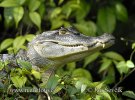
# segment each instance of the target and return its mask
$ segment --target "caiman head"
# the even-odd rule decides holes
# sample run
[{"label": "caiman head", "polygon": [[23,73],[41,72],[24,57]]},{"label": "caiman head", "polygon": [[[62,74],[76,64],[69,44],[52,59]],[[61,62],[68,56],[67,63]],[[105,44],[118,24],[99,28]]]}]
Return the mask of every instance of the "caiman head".
[{"label": "caiman head", "polygon": [[82,34],[76,30],[72,28],[62,28],[58,30],[44,32],[36,37],[33,41],[29,43],[28,50],[28,54],[27,52],[28,57],[32,63],[33,64],[37,66],[45,66],[49,64],[50,65],[56,66],[70,62],[79,60],[93,53],[102,49],[110,47],[113,43],[114,45],[114,39],[115,39],[112,35],[108,34],[105,34],[101,36],[95,37],[86,36]]}]

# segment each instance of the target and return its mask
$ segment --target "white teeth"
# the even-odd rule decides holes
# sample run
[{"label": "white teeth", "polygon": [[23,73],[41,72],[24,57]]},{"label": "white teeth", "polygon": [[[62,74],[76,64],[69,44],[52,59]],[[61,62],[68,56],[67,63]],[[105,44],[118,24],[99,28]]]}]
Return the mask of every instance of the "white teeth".
[{"label": "white teeth", "polygon": [[104,49],[105,45],[103,42],[103,47]]}]

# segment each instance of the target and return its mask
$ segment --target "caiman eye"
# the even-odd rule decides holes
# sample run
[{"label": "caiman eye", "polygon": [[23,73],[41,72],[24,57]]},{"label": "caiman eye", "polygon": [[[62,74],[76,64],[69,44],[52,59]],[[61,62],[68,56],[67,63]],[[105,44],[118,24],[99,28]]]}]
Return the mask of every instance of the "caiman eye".
[{"label": "caiman eye", "polygon": [[64,29],[60,29],[59,32],[59,34],[66,34],[67,30]]},{"label": "caiman eye", "polygon": [[66,34],[70,34],[70,32],[65,28],[61,27],[61,29],[59,29],[59,34],[62,35]]}]

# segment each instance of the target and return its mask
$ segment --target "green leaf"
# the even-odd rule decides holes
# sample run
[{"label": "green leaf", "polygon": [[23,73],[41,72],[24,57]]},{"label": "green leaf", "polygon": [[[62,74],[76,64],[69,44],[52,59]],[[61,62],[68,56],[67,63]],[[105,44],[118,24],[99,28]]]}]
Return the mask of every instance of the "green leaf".
[{"label": "green leaf", "polygon": [[126,63],[128,68],[134,68],[135,67],[134,63],[130,60],[129,59]]},{"label": "green leaf", "polygon": [[17,61],[21,66],[22,68],[27,70],[27,71],[31,72],[32,68],[32,66],[30,62],[21,60],[18,59]]},{"label": "green leaf", "polygon": [[135,49],[135,43],[132,44],[132,49]]},{"label": "green leaf", "polygon": [[62,20],[55,19],[51,20],[52,25],[51,28],[52,29],[56,29],[60,27],[64,24],[64,21]]},{"label": "green leaf", "polygon": [[5,65],[3,61],[0,61],[0,72],[4,67]]},{"label": "green leaf", "polygon": [[73,70],[75,69],[76,65],[76,63],[74,62],[69,63],[67,65],[67,69],[72,71]]},{"label": "green leaf", "polygon": [[109,67],[110,67],[111,63],[112,65],[112,60],[108,59],[103,59],[103,62],[99,70],[99,73],[105,70]]},{"label": "green leaf", "polygon": [[1,44],[0,47],[0,51],[4,50],[5,49],[11,45],[12,45],[13,41],[13,39],[11,38],[7,38],[9,39],[5,39]]},{"label": "green leaf", "polygon": [[78,30],[86,35],[91,36],[95,36],[97,29],[97,28],[94,22],[90,21],[85,22],[87,21],[83,21],[77,24],[74,24],[75,26]]},{"label": "green leaf", "polygon": [[38,9],[41,3],[41,1],[37,0],[30,0],[29,5],[28,6],[30,11],[32,12]]},{"label": "green leaf", "polygon": [[26,36],[25,34],[25,39],[30,42],[35,36],[36,35],[31,34],[27,34]]},{"label": "green leaf", "polygon": [[55,8],[52,12],[50,16],[52,18],[57,18],[60,13],[61,13],[62,9],[59,7],[57,8]]},{"label": "green leaf", "polygon": [[116,25],[116,21],[115,14],[113,10],[113,8],[109,7],[103,7],[105,8],[100,8],[98,12],[97,21],[98,24],[102,31],[105,32],[112,33],[114,30]]},{"label": "green leaf", "polygon": [[82,94],[85,90],[87,86],[88,85],[83,84],[81,81],[77,81],[75,85],[76,88],[81,91]]},{"label": "green leaf", "polygon": [[41,79],[41,74],[35,70],[31,70],[33,71],[31,72],[34,76],[36,79]]},{"label": "green leaf", "polygon": [[44,18],[45,14],[46,8],[43,2],[42,5],[41,3],[38,9],[38,11],[42,19]]},{"label": "green leaf", "polygon": [[4,8],[4,14],[5,24],[6,28],[7,28],[13,25],[14,23],[13,12],[13,8],[11,7],[9,8]]},{"label": "green leaf", "polygon": [[97,52],[85,58],[84,64],[83,67],[84,68],[90,63],[97,59],[101,53],[99,52]]},{"label": "green leaf", "polygon": [[104,57],[105,56],[112,59],[120,61],[123,61],[124,59],[121,55],[115,52],[111,51],[110,52],[104,53]]},{"label": "green leaf", "polygon": [[123,22],[126,22],[128,19],[128,15],[126,7],[121,3],[118,3],[118,1],[115,5],[115,7],[117,19]]},{"label": "green leaf", "polygon": [[87,80],[92,80],[92,76],[91,76],[90,72],[82,68],[77,68],[79,69],[75,69],[72,74],[72,77],[76,77],[79,78],[83,77],[89,79]]},{"label": "green leaf", "polygon": [[13,10],[13,15],[15,20],[16,26],[17,29],[18,25],[18,24],[22,18],[24,14],[24,10],[23,7],[19,6],[21,7],[15,7]]},{"label": "green leaf", "polygon": [[101,100],[105,99],[103,100],[112,100],[110,95],[108,95],[110,94],[105,91],[102,92],[100,92],[99,95],[101,95],[102,98]]},{"label": "green leaf", "polygon": [[51,76],[46,85],[46,88],[53,90],[55,89],[58,84],[59,77],[53,76]]},{"label": "green leaf", "polygon": [[25,1],[26,0],[2,0],[4,1],[0,3],[0,7],[14,7],[22,5]]},{"label": "green leaf", "polygon": [[111,84],[115,82],[115,71],[113,66],[110,66],[112,67],[108,67],[110,68],[108,69],[106,77],[102,80],[105,81],[105,84]]},{"label": "green leaf", "polygon": [[132,91],[125,91],[121,94],[123,95],[133,99],[135,99],[135,93]]},{"label": "green leaf", "polygon": [[41,18],[39,14],[40,13],[34,12],[30,12],[29,15],[31,20],[39,29],[40,31],[41,29]]},{"label": "green leaf", "polygon": [[126,73],[125,74],[127,73],[129,68],[127,66],[125,61],[123,61],[119,62],[116,66],[116,67],[118,70],[120,74]]},{"label": "green leaf", "polygon": [[27,78],[23,76],[19,77],[21,76],[13,76],[15,77],[11,77],[11,79],[14,84],[14,86],[18,88],[22,88],[22,86],[26,83],[27,79]]},{"label": "green leaf", "polygon": [[13,45],[14,49],[18,50],[17,51],[22,47],[25,42],[25,37],[23,36],[19,36],[15,38],[13,42]]}]

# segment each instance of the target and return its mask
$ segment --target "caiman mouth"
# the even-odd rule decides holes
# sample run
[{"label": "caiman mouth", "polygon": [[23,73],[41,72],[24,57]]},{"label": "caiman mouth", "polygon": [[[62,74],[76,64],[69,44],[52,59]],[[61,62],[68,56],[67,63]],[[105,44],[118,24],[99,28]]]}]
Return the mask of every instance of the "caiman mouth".
[{"label": "caiman mouth", "polygon": [[93,43],[89,44],[84,43],[86,44],[79,44],[81,43],[77,44],[68,44],[63,42],[50,40],[46,40],[43,42],[49,42],[63,46],[68,47],[77,47],[81,46],[91,48],[97,45],[98,44],[99,44],[104,48],[108,45],[112,45],[113,44],[115,39],[110,39],[106,41],[100,41],[98,40]]}]

